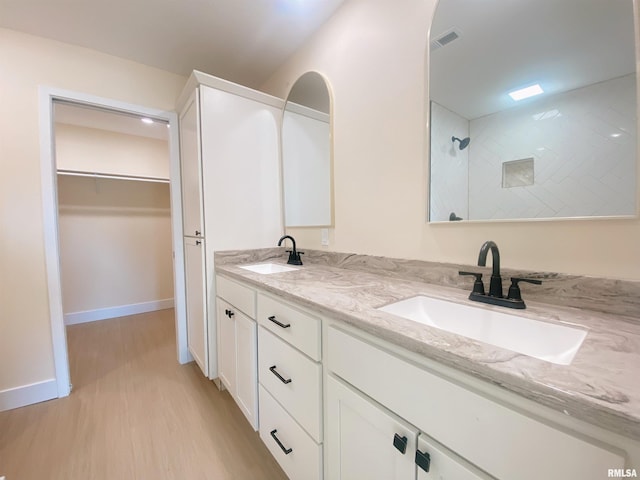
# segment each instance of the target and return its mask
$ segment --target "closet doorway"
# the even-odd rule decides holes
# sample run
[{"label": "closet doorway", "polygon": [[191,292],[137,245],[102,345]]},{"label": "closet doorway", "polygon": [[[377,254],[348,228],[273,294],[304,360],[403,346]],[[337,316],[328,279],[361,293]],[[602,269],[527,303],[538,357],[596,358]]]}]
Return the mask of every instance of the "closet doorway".
[{"label": "closet doorway", "polygon": [[[46,245],[49,292],[58,397],[69,395],[71,383],[65,326],[175,307],[178,359],[181,363],[190,360],[184,352],[184,275],[181,243],[175,239],[182,236],[177,139],[177,121],[174,112],[160,112],[101,99],[49,92],[44,100],[49,124],[43,135],[43,183],[45,214],[45,229],[49,234]],[[46,197],[49,192],[53,201],[48,203]],[[54,228],[46,228],[48,219]]]},{"label": "closet doorway", "polygon": [[54,139],[57,176],[58,204],[58,228],[63,307],[65,326],[164,309],[173,308],[173,285],[169,175],[168,122],[54,101]]}]

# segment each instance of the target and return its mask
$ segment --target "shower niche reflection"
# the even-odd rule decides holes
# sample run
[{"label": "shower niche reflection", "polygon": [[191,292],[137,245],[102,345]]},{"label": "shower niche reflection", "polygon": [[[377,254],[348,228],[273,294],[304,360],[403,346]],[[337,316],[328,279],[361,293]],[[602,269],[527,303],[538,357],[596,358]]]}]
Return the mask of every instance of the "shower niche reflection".
[{"label": "shower niche reflection", "polygon": [[[429,58],[430,134],[430,190],[429,221],[436,222],[487,220],[595,217],[635,217],[637,202],[637,106],[636,51],[634,32],[633,0],[527,0],[495,4],[495,8],[469,0],[440,0],[432,23]],[[544,93],[519,101],[513,100],[508,93],[539,83]]]}]

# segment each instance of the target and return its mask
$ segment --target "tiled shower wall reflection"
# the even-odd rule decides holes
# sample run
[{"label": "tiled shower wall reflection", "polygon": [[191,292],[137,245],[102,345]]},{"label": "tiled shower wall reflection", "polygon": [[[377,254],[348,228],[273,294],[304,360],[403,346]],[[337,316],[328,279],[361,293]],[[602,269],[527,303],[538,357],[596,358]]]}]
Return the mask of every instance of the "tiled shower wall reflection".
[{"label": "tiled shower wall reflection", "polygon": [[[632,74],[533,102],[469,122],[470,141],[469,152],[469,219],[493,219],[628,215],[635,214],[636,170],[636,77]],[[502,162],[530,158],[534,158],[534,185],[502,188]],[[432,117],[432,125],[438,121],[438,117]]]},{"label": "tiled shower wall reflection", "polygon": [[448,221],[452,212],[465,220],[469,219],[468,212],[468,178],[469,160],[468,156],[469,148],[461,151],[458,147],[458,142],[454,144],[451,140],[452,136],[463,138],[469,136],[469,122],[464,118],[448,110],[435,102],[431,102],[431,158],[430,177],[431,181],[430,216],[430,221]]}]

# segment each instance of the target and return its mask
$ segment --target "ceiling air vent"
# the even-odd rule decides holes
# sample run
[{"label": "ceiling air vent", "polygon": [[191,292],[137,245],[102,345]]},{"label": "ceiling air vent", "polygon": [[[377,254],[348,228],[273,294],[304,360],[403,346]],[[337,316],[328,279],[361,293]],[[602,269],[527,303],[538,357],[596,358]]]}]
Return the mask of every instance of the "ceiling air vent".
[{"label": "ceiling air vent", "polygon": [[430,43],[430,50],[433,51],[440,48],[445,46],[459,38],[461,35],[459,31],[453,29],[441,35]]}]

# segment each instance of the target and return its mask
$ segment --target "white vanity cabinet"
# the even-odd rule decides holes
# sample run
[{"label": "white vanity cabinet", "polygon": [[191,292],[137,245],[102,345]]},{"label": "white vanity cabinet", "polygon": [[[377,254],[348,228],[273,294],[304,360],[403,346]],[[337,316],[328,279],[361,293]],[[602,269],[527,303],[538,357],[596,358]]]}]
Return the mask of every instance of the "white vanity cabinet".
[{"label": "white vanity cabinet", "polygon": [[[193,281],[187,286],[186,297],[192,295],[195,288],[205,300],[204,315],[206,324],[205,335],[190,335],[188,327],[196,321],[187,318],[187,336],[193,346],[197,338],[199,343],[195,349],[199,352],[206,350],[208,362],[204,365],[198,362],[204,374],[211,379],[218,378],[218,318],[216,304],[214,251],[273,247],[283,232],[281,208],[279,153],[279,130],[284,102],[280,99],[200,72],[193,72],[178,101],[180,116],[182,211],[184,238],[196,238],[202,241],[204,275],[199,285]],[[187,265],[185,275],[190,278],[196,278]],[[194,348],[189,348],[195,358]]]},{"label": "white vanity cabinet", "polygon": [[[415,459],[414,431],[424,432],[425,437],[416,450],[429,453],[433,470],[442,472],[436,478],[495,478],[503,480],[575,479],[584,480],[605,478],[609,469],[625,468],[625,452],[596,440],[508,406],[463,386],[458,381],[446,378],[438,372],[430,370],[335,327],[327,329],[327,383],[330,387],[327,394],[327,463],[331,479],[358,477],[340,473],[344,456],[351,448],[359,451],[349,454],[366,456],[366,442],[344,445],[344,438],[354,437],[353,428],[367,429],[367,423],[375,424],[372,404],[380,410],[392,412],[391,418],[401,418],[393,428],[405,428],[410,456]],[[393,452],[394,432],[385,431],[390,456]],[[358,405],[358,420],[352,420],[357,416],[349,412],[350,405]],[[433,478],[416,466],[418,478]],[[340,382],[350,385],[347,394],[344,387]],[[375,437],[373,431],[364,436]],[[365,409],[363,401],[371,403]],[[345,468],[356,468],[349,464]]]},{"label": "white vanity cabinet", "polygon": [[257,326],[255,320],[255,291],[248,287],[221,276],[216,276],[217,294],[217,309],[219,325],[219,378],[233,398],[254,429],[258,430],[257,349]]},{"label": "white vanity cabinet", "polygon": [[204,233],[203,225],[201,161],[199,146],[200,138],[198,101],[199,97],[197,89],[189,97],[180,115],[181,167],[182,213],[183,222],[185,271],[185,296],[187,328],[187,345],[190,353],[206,377],[209,373],[209,347],[208,308],[206,296],[205,256]]},{"label": "white vanity cabinet", "polygon": [[491,478],[475,469],[403,420],[358,392],[347,384],[332,376],[327,377],[327,390],[328,444],[327,451],[329,470],[327,478],[341,480],[365,478],[369,480],[416,480],[480,480]]},{"label": "white vanity cabinet", "polygon": [[259,348],[258,363],[260,386],[260,437],[291,480],[322,480],[323,405],[322,398],[321,332],[321,320],[308,312],[268,295],[259,293],[257,303],[257,317],[259,325],[258,342]]}]

